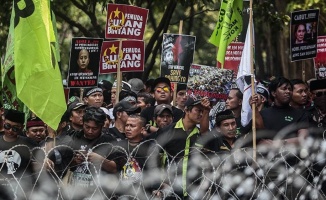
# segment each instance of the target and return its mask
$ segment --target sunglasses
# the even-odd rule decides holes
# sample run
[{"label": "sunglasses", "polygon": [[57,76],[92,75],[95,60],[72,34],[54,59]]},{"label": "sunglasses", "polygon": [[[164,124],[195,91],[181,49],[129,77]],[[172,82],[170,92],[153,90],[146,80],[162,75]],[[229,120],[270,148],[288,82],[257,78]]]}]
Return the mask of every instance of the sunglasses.
[{"label": "sunglasses", "polygon": [[10,130],[10,129],[14,132],[16,132],[20,131],[21,128],[16,126],[12,126],[11,124],[7,123],[6,124],[5,122],[4,127],[6,130]]},{"label": "sunglasses", "polygon": [[159,87],[155,88],[155,91],[159,93],[164,92],[170,92],[170,88],[167,86],[163,87]]},{"label": "sunglasses", "polygon": [[317,92],[315,93],[316,97],[320,97],[324,95],[326,95],[326,91],[322,91],[324,92]]}]

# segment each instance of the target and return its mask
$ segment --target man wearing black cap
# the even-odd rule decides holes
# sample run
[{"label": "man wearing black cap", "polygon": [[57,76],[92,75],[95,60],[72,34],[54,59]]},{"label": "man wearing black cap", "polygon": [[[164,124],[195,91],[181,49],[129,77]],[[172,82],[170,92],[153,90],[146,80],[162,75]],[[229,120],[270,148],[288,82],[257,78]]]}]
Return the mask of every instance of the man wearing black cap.
[{"label": "man wearing black cap", "polygon": [[308,114],[309,118],[310,127],[316,127],[323,131],[326,129],[326,79],[322,79],[318,80],[314,80],[310,82],[310,91],[312,94],[312,98],[314,103],[313,107],[307,109]]},{"label": "man wearing black cap", "polygon": [[19,180],[21,180],[20,183],[24,191],[18,190],[17,194],[19,199],[24,197],[22,196],[19,197],[23,192],[30,191],[26,188],[32,185],[31,175],[33,172],[32,160],[30,154],[31,148],[39,146],[30,139],[26,137],[20,136],[23,129],[24,120],[24,113],[11,109],[6,111],[4,122],[4,135],[0,137],[0,166],[2,166],[0,170],[1,177],[0,180],[0,185],[8,185],[8,188],[6,190],[8,194],[12,191],[12,187],[18,187],[14,185],[10,185],[7,183],[13,184],[17,183],[15,182],[14,177]]},{"label": "man wearing black cap", "polygon": [[[154,97],[157,103],[157,105],[164,104],[170,104],[172,99],[171,84],[169,79],[164,77],[160,77],[156,79],[155,80],[152,86],[152,90],[154,91]],[[151,107],[146,108],[141,112],[141,116],[145,118],[147,122],[147,124],[154,125],[153,119],[155,106],[151,106]],[[183,112],[183,111],[173,106],[172,107],[174,119],[174,123],[175,122],[182,118]]]},{"label": "man wearing black cap", "polygon": [[141,109],[135,105],[132,105],[130,102],[126,101],[121,101],[115,105],[113,109],[113,115],[115,119],[115,122],[114,127],[110,128],[109,129],[109,134],[115,138],[116,138],[117,141],[123,140],[126,138],[125,135],[125,126],[129,115],[139,113]]},{"label": "man wearing black cap", "polygon": [[[159,145],[163,148],[166,155],[165,165],[172,164],[169,166],[175,166],[170,162],[173,162],[177,168],[175,169],[182,179],[179,181],[170,181],[176,183],[172,186],[175,192],[182,198],[182,197],[186,198],[188,196],[189,188],[187,188],[189,183],[187,181],[188,163],[190,156],[190,149],[195,147],[199,147],[196,142],[200,135],[200,130],[196,125],[200,124],[203,119],[203,113],[208,116],[209,112],[204,112],[205,109],[209,108],[210,103],[208,98],[201,99],[197,99],[194,97],[189,97],[185,105],[186,105],[184,116],[176,122],[169,125],[159,130],[155,135],[156,140]],[[178,184],[183,183],[180,185]]]},{"label": "man wearing black cap", "polygon": [[87,88],[84,90],[83,97],[84,102],[89,106],[101,107],[102,106],[104,102],[103,91],[101,88],[97,87],[95,88]]},{"label": "man wearing black cap", "polygon": [[161,105],[157,105],[154,110],[154,116],[153,121],[155,122],[156,126],[152,126],[148,124],[146,126],[146,132],[147,132],[146,136],[150,136],[150,133],[153,133],[157,131],[161,128],[163,128],[169,125],[173,122],[173,115],[172,106],[169,104],[159,104]]},{"label": "man wearing black cap", "polygon": [[234,143],[236,139],[236,129],[237,127],[234,115],[232,111],[230,110],[226,110],[216,114],[216,122],[215,127],[210,133],[206,134],[202,140],[203,142],[204,150],[207,150],[215,152],[228,152],[232,150],[234,146]]},{"label": "man wearing black cap", "polygon": [[111,93],[112,83],[109,81],[105,80],[101,80],[98,84],[98,85],[103,91],[103,95],[105,104],[108,105],[110,104],[111,100]]}]

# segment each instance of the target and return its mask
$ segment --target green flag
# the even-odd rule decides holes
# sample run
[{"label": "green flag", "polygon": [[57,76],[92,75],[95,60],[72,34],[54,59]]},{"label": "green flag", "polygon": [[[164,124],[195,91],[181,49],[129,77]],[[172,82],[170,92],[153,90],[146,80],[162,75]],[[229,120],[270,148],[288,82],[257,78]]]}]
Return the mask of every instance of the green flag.
[{"label": "green flag", "polygon": [[14,52],[15,74],[17,96],[27,107],[53,129],[56,129],[66,108],[61,76],[57,60],[57,50],[55,46],[56,41],[51,19],[50,5],[48,0],[30,0],[26,1],[14,1],[14,7],[15,16],[14,25]]},{"label": "green flag", "polygon": [[9,31],[6,48],[6,51],[2,65],[1,64],[2,89],[1,94],[4,96],[1,96],[1,102],[4,98],[6,100],[3,102],[5,107],[7,109],[11,108],[17,110],[22,111],[24,110],[24,106],[22,102],[18,99],[16,92],[15,72],[14,67],[14,24],[15,14],[13,9],[12,12],[10,23]]},{"label": "green flag", "polygon": [[239,34],[242,30],[243,23],[242,20],[243,0],[222,0],[217,24],[209,40],[209,42],[218,47],[219,47],[218,51],[217,60],[224,66],[225,55],[227,47]]}]

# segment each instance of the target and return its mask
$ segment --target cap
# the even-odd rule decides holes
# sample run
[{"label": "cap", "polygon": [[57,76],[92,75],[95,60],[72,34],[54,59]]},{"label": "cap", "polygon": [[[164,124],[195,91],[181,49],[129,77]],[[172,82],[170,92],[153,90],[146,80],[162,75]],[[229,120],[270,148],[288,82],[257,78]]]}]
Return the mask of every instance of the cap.
[{"label": "cap", "polygon": [[310,83],[310,91],[312,91],[320,89],[326,89],[326,79],[321,79],[317,80],[312,80]]},{"label": "cap", "polygon": [[269,93],[268,89],[263,86],[262,84],[258,84],[257,87],[257,93],[264,96],[266,99],[267,101],[269,98]]},{"label": "cap", "polygon": [[127,101],[121,101],[117,103],[114,107],[113,111],[113,115],[116,116],[116,113],[118,112],[127,111],[125,112],[139,113],[141,110],[141,108],[136,106],[137,105],[133,105]]},{"label": "cap", "polygon": [[186,107],[193,106],[197,105],[201,103],[201,99],[198,99],[194,97],[189,97],[186,102],[185,105]]},{"label": "cap", "polygon": [[215,124],[218,124],[224,120],[228,119],[232,119],[235,118],[235,117],[232,111],[228,109],[227,110],[217,113],[215,119]]},{"label": "cap", "polygon": [[31,127],[41,126],[45,126],[45,123],[38,117],[32,117],[28,119],[26,125],[26,127],[27,129]]},{"label": "cap", "polygon": [[112,86],[112,83],[109,81],[105,80],[101,80],[98,84],[99,87],[103,89],[110,90],[111,90]]},{"label": "cap", "polygon": [[144,84],[142,80],[138,78],[133,78],[128,81],[128,82],[131,86],[131,91],[135,92],[137,94],[142,90],[144,90]]},{"label": "cap", "polygon": [[86,104],[78,102],[73,102],[69,104],[68,105],[67,111],[70,115],[72,111],[75,110],[79,109],[80,108],[86,108],[87,106]]},{"label": "cap", "polygon": [[84,91],[83,95],[84,97],[88,97],[94,93],[98,92],[103,93],[103,90],[101,88],[97,87],[95,88],[86,88]]},{"label": "cap", "polygon": [[165,83],[170,87],[171,87],[171,83],[169,79],[165,77],[160,77],[156,79],[155,79],[152,85],[152,91],[154,91],[155,87],[160,83]]},{"label": "cap", "polygon": [[186,84],[178,83],[177,86],[177,92],[181,91],[182,90],[186,90],[187,86]]},{"label": "cap", "polygon": [[[121,88],[121,90],[126,90],[130,91],[131,89],[131,85],[128,83],[124,81],[122,81]],[[112,88],[117,88],[117,80],[115,80],[113,84]]]},{"label": "cap", "polygon": [[25,120],[25,116],[23,112],[18,111],[16,110],[11,109],[7,110],[7,111],[5,115],[5,119],[6,119],[10,121],[22,124],[24,124]]},{"label": "cap", "polygon": [[160,104],[156,106],[154,110],[154,115],[155,117],[159,115],[165,110],[166,110],[170,111],[171,115],[173,113],[172,108],[172,106],[168,104]]}]

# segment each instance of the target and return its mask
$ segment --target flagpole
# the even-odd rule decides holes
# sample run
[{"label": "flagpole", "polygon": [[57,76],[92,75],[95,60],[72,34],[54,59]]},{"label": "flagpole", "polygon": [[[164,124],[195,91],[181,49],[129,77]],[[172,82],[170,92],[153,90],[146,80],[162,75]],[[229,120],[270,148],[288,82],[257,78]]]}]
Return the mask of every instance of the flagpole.
[{"label": "flagpole", "polygon": [[121,59],[120,58],[120,50],[122,53],[122,39],[119,39],[119,43],[118,56],[117,74],[117,82],[116,97],[116,105],[119,101],[119,94],[121,90],[122,82],[122,74],[120,68]]},{"label": "flagpole", "polygon": [[[251,72],[251,90],[253,96],[255,93],[255,88],[254,83],[255,83],[253,59],[254,52],[253,49],[253,20],[252,1],[254,0],[250,0],[250,13],[249,17],[250,39],[250,47],[251,54],[250,58]],[[255,117],[256,109],[256,105],[254,104],[252,104],[252,124],[253,142],[253,160],[256,161],[256,121]]]}]

